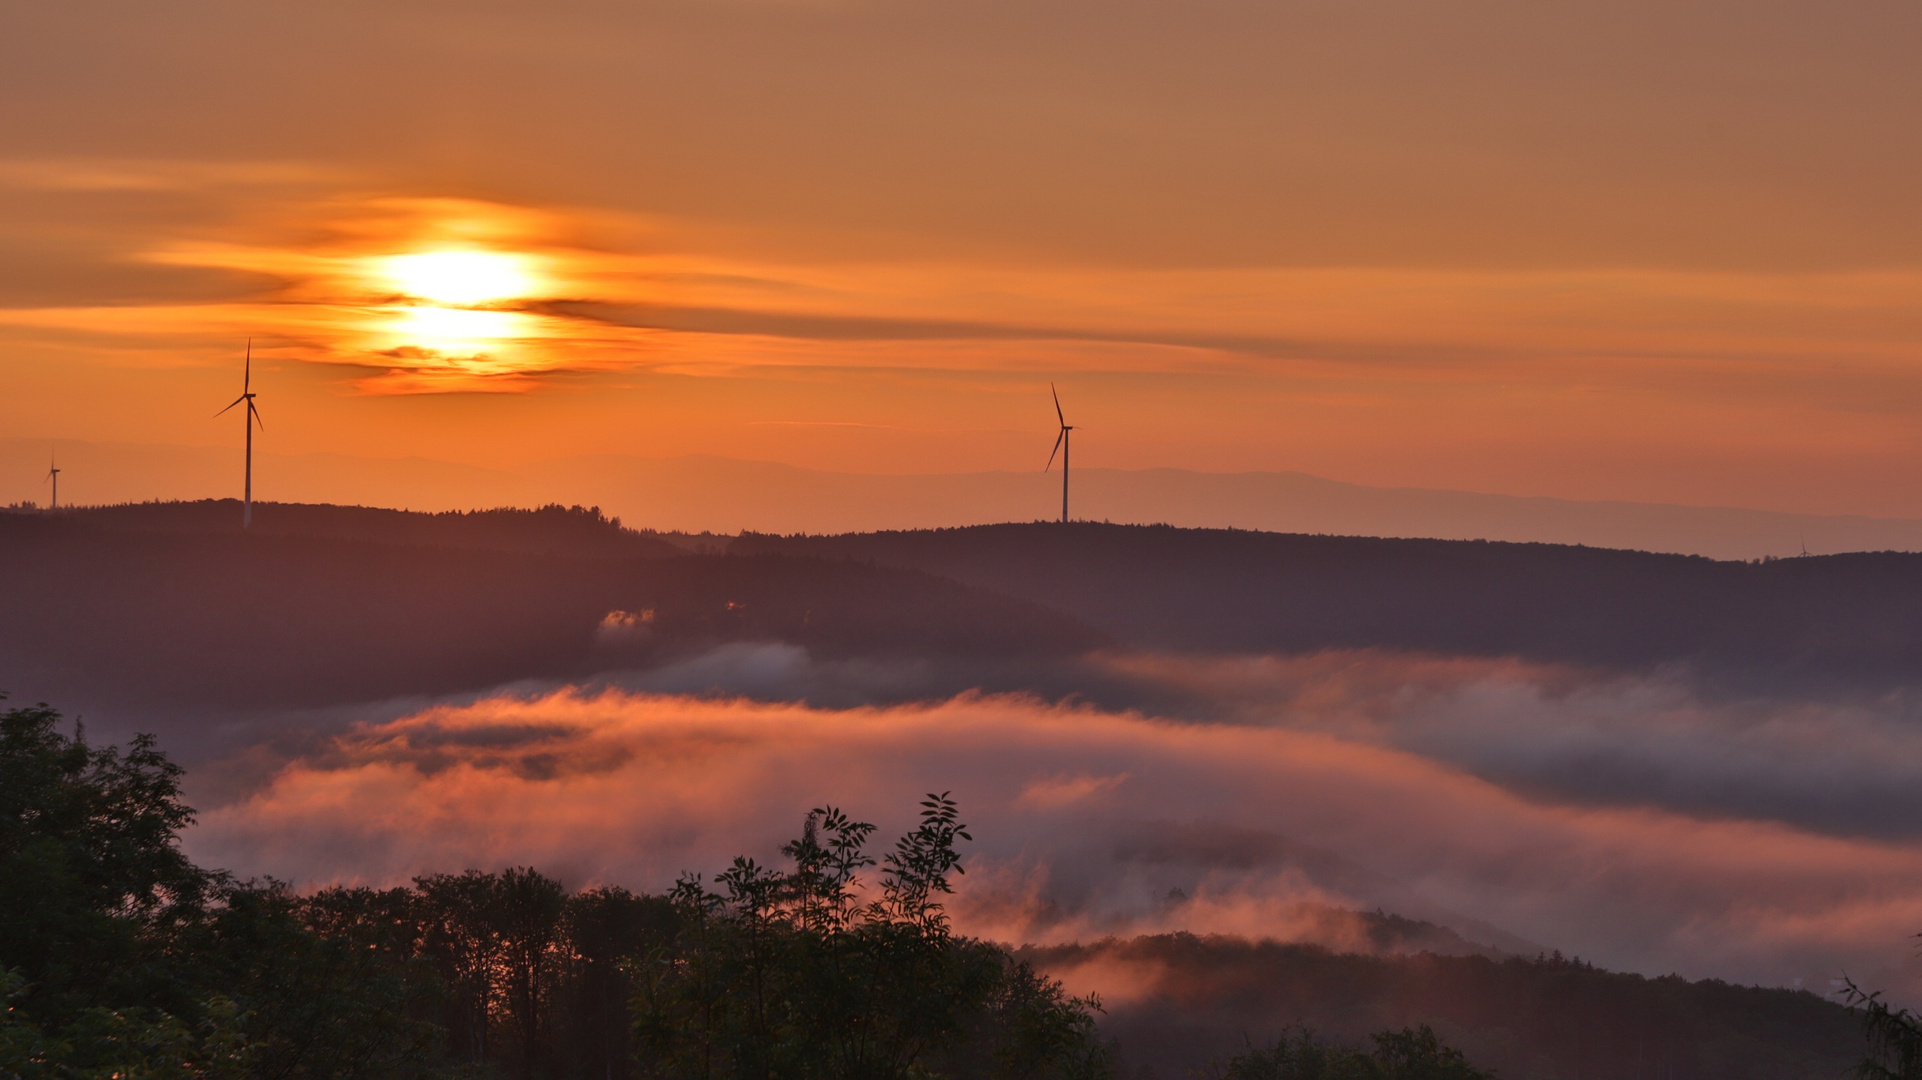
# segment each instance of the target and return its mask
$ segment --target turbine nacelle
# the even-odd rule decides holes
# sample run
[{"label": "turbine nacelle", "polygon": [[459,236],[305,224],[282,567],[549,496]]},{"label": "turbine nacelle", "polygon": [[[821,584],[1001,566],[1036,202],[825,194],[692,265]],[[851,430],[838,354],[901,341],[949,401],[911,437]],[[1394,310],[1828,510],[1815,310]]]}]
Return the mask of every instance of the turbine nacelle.
[{"label": "turbine nacelle", "polygon": [[1044,472],[1051,471],[1052,463],[1061,450],[1068,437],[1068,431],[1074,430],[1072,426],[1063,425],[1052,450],[1047,464],[1044,468]]},{"label": "turbine nacelle", "polygon": [[246,411],[252,424],[258,425],[260,430],[264,431],[264,424],[254,403],[256,394],[250,390],[251,340],[249,339],[243,371],[243,393],[232,402],[214,415],[217,417],[246,402]]}]

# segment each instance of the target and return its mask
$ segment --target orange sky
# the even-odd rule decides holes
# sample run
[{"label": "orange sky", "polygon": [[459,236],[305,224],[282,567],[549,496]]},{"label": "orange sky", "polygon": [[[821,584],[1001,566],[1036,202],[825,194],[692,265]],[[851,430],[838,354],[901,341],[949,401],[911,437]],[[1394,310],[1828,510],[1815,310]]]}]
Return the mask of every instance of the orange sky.
[{"label": "orange sky", "polygon": [[327,452],[498,465],[573,454],[720,454],[867,473],[1038,468],[1053,437],[1046,385],[1057,381],[1078,425],[1076,462],[1126,468],[1287,469],[1365,483],[1886,515],[1922,515],[1922,202],[1913,197],[1922,151],[1922,13],[1907,3],[1571,4],[1384,2],[714,0],[284,5],[211,1],[188,6],[13,5],[0,15],[0,435],[198,445],[238,443],[237,425],[210,416],[237,393],[241,344],[253,336],[267,444],[280,453]]}]

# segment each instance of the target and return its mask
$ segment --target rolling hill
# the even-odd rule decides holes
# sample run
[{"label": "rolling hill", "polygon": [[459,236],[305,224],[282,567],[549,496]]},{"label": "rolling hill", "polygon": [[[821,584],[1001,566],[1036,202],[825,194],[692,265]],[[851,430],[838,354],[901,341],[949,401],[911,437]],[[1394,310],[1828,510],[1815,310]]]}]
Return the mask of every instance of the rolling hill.
[{"label": "rolling hill", "polygon": [[622,529],[589,512],[522,511],[448,516],[327,507],[260,507],[260,529],[242,534],[222,507],[153,505],[58,515],[0,514],[0,683],[18,696],[101,705],[243,707],[301,707],[477,689],[526,678],[581,678],[597,671],[642,666],[730,641],[788,641],[825,656],[1048,657],[1082,652],[1107,640],[1066,615],[911,570],[792,556],[700,556]]},{"label": "rolling hill", "polygon": [[1738,685],[1891,685],[1922,677],[1922,554],[1871,553],[1746,562],[1563,545],[1326,536],[1076,522],[825,536],[742,536],[729,551],[849,560],[918,570],[1058,609],[1133,647],[1201,652],[1305,652],[1335,648],[1382,648],[1457,655],[1506,656],[1609,668],[1680,666]]},{"label": "rolling hill", "polygon": [[1353,647],[1527,659],[1611,669],[1682,668],[1738,688],[1886,688],[1922,677],[1922,555],[1871,553],[1745,563],[1574,546],[1320,536],[1085,523],[1013,525],[816,537],[739,536],[719,555],[690,551],[685,540],[637,532],[586,508],[428,514],[354,507],[259,504],[254,529],[243,534],[232,500],[0,515],[0,684],[19,693],[98,703],[304,706],[471,690],[526,678],[569,678],[650,665],[729,641],[787,641],[820,656],[989,657],[1043,664],[1105,646],[1204,653],[1305,652]]},{"label": "rolling hill", "polygon": [[1532,958],[1418,953],[1342,954],[1316,946],[1176,934],[1019,950],[1018,955],[1074,984],[1087,972],[1124,991],[1109,1003],[1102,1031],[1117,1041],[1122,1058],[1144,1075],[1176,1077],[1274,1039],[1299,1024],[1340,1041],[1361,1041],[1372,1031],[1431,1023],[1476,1063],[1512,1080],[1582,1077],[1586,1080],[1813,1080],[1847,1075],[1860,1058],[1862,1043],[1856,1014],[1810,992],[1611,972],[1557,955]]}]

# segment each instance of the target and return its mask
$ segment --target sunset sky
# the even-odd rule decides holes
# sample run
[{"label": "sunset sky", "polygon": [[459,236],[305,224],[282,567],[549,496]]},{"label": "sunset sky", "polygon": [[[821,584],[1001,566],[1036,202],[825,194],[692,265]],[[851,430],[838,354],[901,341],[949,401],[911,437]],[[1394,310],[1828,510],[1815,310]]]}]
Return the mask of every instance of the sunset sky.
[{"label": "sunset sky", "polygon": [[857,473],[1039,469],[1052,440],[1051,380],[1073,412],[1078,464],[1134,469],[1295,470],[1360,483],[1893,516],[1922,516],[1922,9],[1908,2],[1788,3],[1111,0],[719,0],[295,4],[202,2],[0,5],[0,435],[217,447],[239,443],[231,401],[250,336],[267,449],[508,466],[559,456],[717,454]]},{"label": "sunset sky", "polygon": [[[1055,942],[1181,929],[1327,943],[1313,908],[1422,918],[1524,957],[1555,949],[1613,969],[1817,989],[1845,973],[1922,1007],[1922,515],[1922,3],[1911,0],[197,0],[0,0],[0,511],[43,505],[56,453],[62,506],[241,496],[244,362],[258,399],[252,498],[435,511],[563,502],[659,532],[820,533],[1079,519],[855,542],[631,536],[579,512],[422,518],[337,508],[154,506],[0,518],[0,697],[52,703],[108,741],[152,731],[188,768],[192,857],[245,878],[394,885],[433,871],[535,865],[569,882],[653,890],[774,846],[826,799],[897,831],[921,793],[953,790],[982,834],[954,925],[1005,942]],[[1135,857],[1163,826],[1260,839],[1288,856]],[[1074,424],[1075,511],[1063,506],[1051,386]],[[1370,877],[1302,876],[1328,852]]]}]

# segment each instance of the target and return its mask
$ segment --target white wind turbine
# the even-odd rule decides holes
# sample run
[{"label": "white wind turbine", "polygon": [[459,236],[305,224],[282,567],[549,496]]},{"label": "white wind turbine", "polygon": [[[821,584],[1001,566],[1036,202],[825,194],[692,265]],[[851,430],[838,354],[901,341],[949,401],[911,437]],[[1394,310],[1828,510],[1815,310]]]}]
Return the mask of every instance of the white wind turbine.
[{"label": "white wind turbine", "polygon": [[244,402],[246,406],[243,415],[246,436],[244,502],[243,507],[243,528],[251,527],[251,489],[253,430],[257,423],[264,432],[264,423],[260,419],[254,400],[257,395],[250,391],[251,339],[248,339],[243,378],[243,393],[215,416],[221,415]]}]

